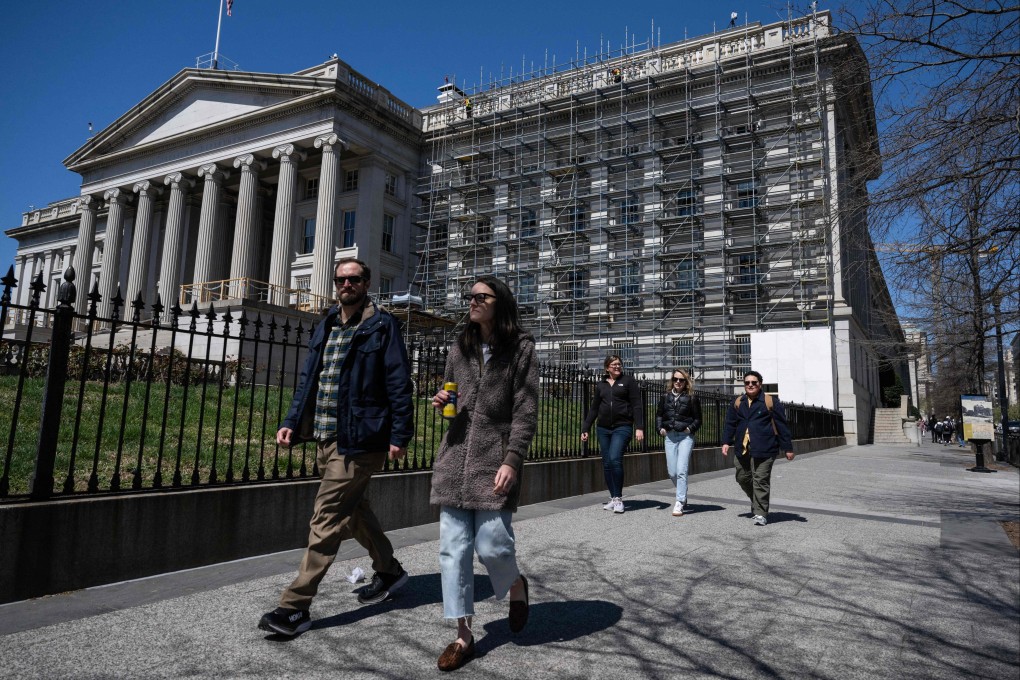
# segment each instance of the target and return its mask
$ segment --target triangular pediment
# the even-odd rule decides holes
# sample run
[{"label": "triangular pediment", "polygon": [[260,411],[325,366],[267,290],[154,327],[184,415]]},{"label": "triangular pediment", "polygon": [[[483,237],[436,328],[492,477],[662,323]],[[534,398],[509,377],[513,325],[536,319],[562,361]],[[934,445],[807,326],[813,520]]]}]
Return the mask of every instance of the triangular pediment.
[{"label": "triangular pediment", "polygon": [[257,116],[263,111],[273,109],[331,90],[333,85],[325,78],[303,75],[286,75],[217,71],[205,69],[185,69],[91,139],[64,162],[72,170],[109,156],[130,153],[133,149],[146,150],[190,135],[201,134],[208,130]]},{"label": "triangular pediment", "polygon": [[123,138],[121,146],[131,147],[200,129],[280,103],[292,98],[288,93],[264,93],[226,89],[207,85],[193,89],[152,117],[151,122],[142,125],[135,131]]}]

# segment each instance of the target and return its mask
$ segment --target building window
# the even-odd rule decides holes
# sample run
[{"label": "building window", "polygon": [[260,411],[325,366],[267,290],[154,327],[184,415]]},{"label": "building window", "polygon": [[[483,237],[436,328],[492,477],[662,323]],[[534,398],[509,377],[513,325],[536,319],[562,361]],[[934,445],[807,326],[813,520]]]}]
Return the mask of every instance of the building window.
[{"label": "building window", "polygon": [[586,229],[586,214],[584,208],[580,206],[577,206],[570,210],[568,214],[568,229],[571,231],[578,232]]},{"label": "building window", "polygon": [[578,301],[582,301],[586,296],[586,277],[583,271],[574,270],[567,273],[563,282],[566,293],[566,297]]},{"label": "building window", "polygon": [[637,349],[633,341],[614,341],[613,344],[614,353],[619,354],[625,370],[629,369],[632,371],[637,362]]},{"label": "building window", "polygon": [[750,335],[736,335],[734,339],[733,368],[735,378],[738,380],[742,379],[744,374],[751,369],[751,344]]},{"label": "building window", "polygon": [[686,189],[679,191],[676,195],[676,216],[689,216],[694,214],[695,198],[695,193],[693,189]]},{"label": "building window", "polygon": [[304,198],[309,199],[315,198],[318,196],[319,178],[311,178],[306,180]]},{"label": "building window", "polygon": [[356,168],[355,170],[348,170],[345,174],[344,191],[354,191],[358,189],[359,172]]},{"label": "building window", "polygon": [[757,206],[756,189],[755,182],[752,180],[737,182],[736,189],[737,208],[753,208]]},{"label": "building window", "polygon": [[753,285],[757,284],[757,257],[755,253],[739,255],[738,260],[738,282],[742,285]]},{"label": "building window", "polygon": [[304,220],[302,242],[302,253],[309,253],[313,252],[315,243],[315,236],[316,222],[315,218],[307,218]]},{"label": "building window", "polygon": [[521,273],[518,278],[517,292],[516,297],[519,304],[533,304],[537,302],[538,298],[538,291],[536,277],[534,273]]},{"label": "building window", "polygon": [[391,174],[387,173],[385,177],[385,185],[384,190],[386,195],[395,196],[396,194],[397,184],[397,180],[396,176]]},{"label": "building window", "polygon": [[668,280],[671,285],[667,288],[684,291],[691,291],[697,289],[697,277],[698,271],[695,262],[689,259],[677,262],[673,271],[671,272]]},{"label": "building window", "polygon": [[299,291],[306,291],[310,290],[310,276],[299,276],[295,277],[295,289]]},{"label": "building window", "polygon": [[446,248],[448,244],[448,226],[444,225],[434,225],[431,229],[430,247],[438,249]]},{"label": "building window", "polygon": [[343,215],[342,238],[341,243],[343,248],[350,248],[354,246],[355,240],[355,233],[356,211],[344,211]]},{"label": "building window", "polygon": [[576,365],[579,360],[579,353],[577,344],[561,343],[559,349],[559,360],[561,364],[572,365]]},{"label": "building window", "polygon": [[629,263],[614,270],[614,283],[616,287],[616,294],[621,295],[636,295],[640,293],[640,267],[638,263]]},{"label": "building window", "polygon": [[635,199],[623,199],[619,205],[619,218],[620,224],[628,225],[640,223],[641,215],[641,205],[639,201]]},{"label": "building window", "polygon": [[537,219],[533,210],[529,210],[521,216],[520,233],[520,237],[524,238],[537,236]]},{"label": "building window", "polygon": [[671,357],[674,367],[689,369],[693,366],[693,338],[677,338],[672,341]]},{"label": "building window", "polygon": [[388,296],[392,293],[393,289],[393,279],[390,277],[380,277],[380,283],[379,292],[381,296]]},{"label": "building window", "polygon": [[382,250],[386,252],[393,252],[394,238],[394,216],[385,213],[383,217],[382,242]]}]

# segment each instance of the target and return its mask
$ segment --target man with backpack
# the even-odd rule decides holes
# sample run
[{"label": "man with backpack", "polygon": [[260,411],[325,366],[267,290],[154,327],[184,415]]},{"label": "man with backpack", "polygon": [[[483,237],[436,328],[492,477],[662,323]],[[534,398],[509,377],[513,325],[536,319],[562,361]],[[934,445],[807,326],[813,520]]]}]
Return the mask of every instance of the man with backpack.
[{"label": "man with backpack", "polygon": [[722,454],[727,456],[731,447],[735,447],[735,459],[736,480],[752,503],[752,513],[755,525],[762,526],[767,524],[769,504],[771,470],[776,456],[784,452],[787,460],[792,461],[795,455],[792,449],[792,436],[788,427],[784,410],[778,398],[763,393],[763,380],[761,374],[755,371],[748,371],[744,376],[745,393],[728,406],[722,440]]}]

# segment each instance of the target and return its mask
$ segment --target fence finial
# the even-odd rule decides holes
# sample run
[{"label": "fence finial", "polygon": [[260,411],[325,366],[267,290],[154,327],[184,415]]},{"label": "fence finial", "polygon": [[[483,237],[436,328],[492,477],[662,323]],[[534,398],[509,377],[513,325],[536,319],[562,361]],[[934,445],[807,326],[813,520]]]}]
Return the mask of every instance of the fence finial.
[{"label": "fence finial", "polygon": [[74,283],[76,275],[73,265],[69,265],[63,274],[63,282],[59,285],[57,298],[59,306],[64,307],[73,305],[76,299],[76,287]]}]

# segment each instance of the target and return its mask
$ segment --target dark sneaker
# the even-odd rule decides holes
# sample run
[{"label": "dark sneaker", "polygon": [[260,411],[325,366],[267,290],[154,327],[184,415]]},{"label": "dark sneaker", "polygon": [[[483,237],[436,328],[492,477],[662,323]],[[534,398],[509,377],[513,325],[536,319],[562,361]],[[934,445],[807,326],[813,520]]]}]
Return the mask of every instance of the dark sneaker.
[{"label": "dark sneaker", "polygon": [[309,613],[305,611],[280,607],[262,616],[257,628],[262,630],[287,636],[294,636],[308,630],[311,626],[311,619]]},{"label": "dark sneaker", "polygon": [[362,589],[358,596],[358,601],[363,604],[374,604],[384,601],[392,593],[404,585],[408,580],[408,574],[398,563],[399,573],[395,575],[387,574],[376,572],[373,577],[371,583]]}]

